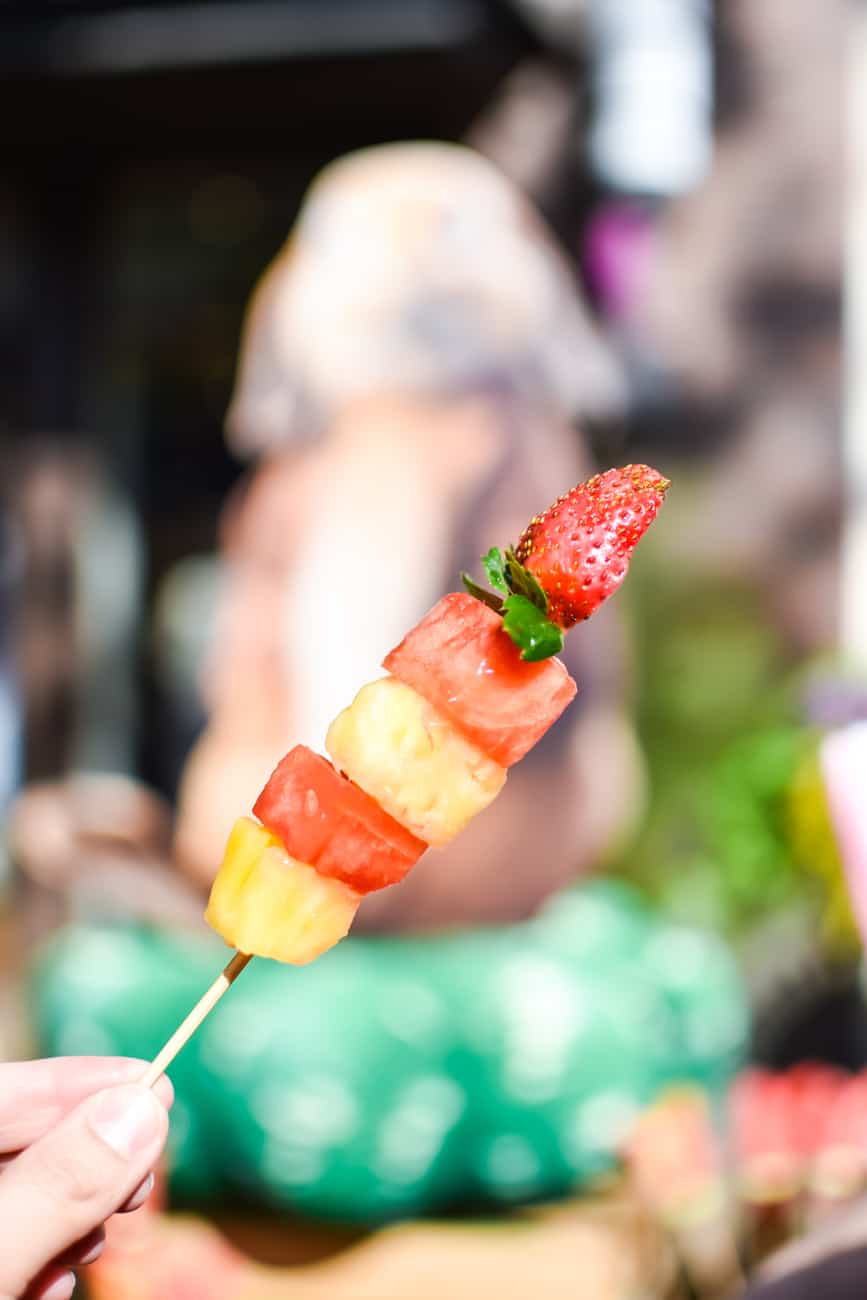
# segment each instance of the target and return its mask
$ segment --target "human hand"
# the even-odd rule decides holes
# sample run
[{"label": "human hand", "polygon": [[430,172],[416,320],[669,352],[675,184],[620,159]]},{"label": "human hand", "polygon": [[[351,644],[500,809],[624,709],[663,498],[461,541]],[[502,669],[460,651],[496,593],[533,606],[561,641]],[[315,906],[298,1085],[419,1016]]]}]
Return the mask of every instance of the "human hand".
[{"label": "human hand", "polygon": [[114,1213],[135,1209],[143,1203],[153,1186],[151,1170],[165,1143],[173,1089],[164,1077],[152,1092],[139,1085],[147,1063],[123,1058],[66,1058],[0,1065],[0,1300],[67,1300],[76,1285],[72,1267],[94,1261],[102,1250],[104,1221]]}]

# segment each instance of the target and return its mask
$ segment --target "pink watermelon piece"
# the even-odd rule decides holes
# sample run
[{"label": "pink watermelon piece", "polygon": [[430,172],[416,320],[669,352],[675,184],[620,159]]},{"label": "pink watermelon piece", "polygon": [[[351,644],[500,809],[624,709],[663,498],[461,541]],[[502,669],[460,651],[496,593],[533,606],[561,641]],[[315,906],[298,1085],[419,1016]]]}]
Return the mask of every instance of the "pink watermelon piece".
[{"label": "pink watermelon piece", "polygon": [[506,768],[522,758],[561,715],[578,689],[562,662],[554,658],[534,663],[522,661],[518,648],[503,631],[501,616],[468,593],[451,593],[443,597],[384,660],[384,668],[412,688],[485,754]]},{"label": "pink watermelon piece", "polygon": [[302,745],[294,747],[278,764],[252,809],[264,826],[281,840],[290,856],[315,868],[323,875],[336,877],[361,894],[399,882],[428,847],[381,808],[378,802],[333,768],[331,762]]}]

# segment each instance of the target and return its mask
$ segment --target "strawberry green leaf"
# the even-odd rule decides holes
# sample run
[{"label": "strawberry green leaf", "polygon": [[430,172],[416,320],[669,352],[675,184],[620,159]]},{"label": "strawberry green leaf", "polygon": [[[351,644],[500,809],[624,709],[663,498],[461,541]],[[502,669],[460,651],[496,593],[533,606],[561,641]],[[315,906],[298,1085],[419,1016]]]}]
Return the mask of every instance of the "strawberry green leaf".
[{"label": "strawberry green leaf", "polygon": [[497,547],[492,547],[482,559],[482,563],[489,581],[496,590],[507,596],[510,590],[506,574],[506,562],[502,553]]},{"label": "strawberry green leaf", "polygon": [[521,659],[529,661],[539,661],[557,654],[563,647],[563,631],[548,620],[544,613],[528,598],[520,594],[511,594],[503,605],[504,618],[503,629],[521,651]]},{"label": "strawberry green leaf", "polygon": [[521,564],[512,548],[507,548],[505,555],[506,579],[512,592],[523,596],[544,613],[547,612],[548,604],[547,595],[534,575]]},{"label": "strawberry green leaf", "polygon": [[461,576],[462,583],[468,592],[496,612],[501,614],[503,607],[503,601],[501,597],[490,592],[476,583],[468,573],[462,571]]}]

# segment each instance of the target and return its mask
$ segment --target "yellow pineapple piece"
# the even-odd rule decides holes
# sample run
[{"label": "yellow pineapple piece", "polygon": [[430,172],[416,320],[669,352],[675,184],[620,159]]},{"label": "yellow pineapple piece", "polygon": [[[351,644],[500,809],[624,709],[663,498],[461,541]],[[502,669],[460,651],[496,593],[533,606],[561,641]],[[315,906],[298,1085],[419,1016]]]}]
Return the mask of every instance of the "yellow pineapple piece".
[{"label": "yellow pineapple piece", "polygon": [[293,964],[305,964],[335,944],[350,930],[361,897],[340,880],[320,875],[314,867],[289,857],[279,839],[249,817],[237,819],[227,843],[224,858],[213,885],[205,915],[206,921],[233,947],[242,952]]},{"label": "yellow pineapple piece", "polygon": [[334,764],[380,803],[389,814],[430,845],[444,845],[497,796],[506,779],[506,770],[468,741],[411,688],[390,676],[365,685],[348,708],[342,711],[330,726],[325,744]]}]

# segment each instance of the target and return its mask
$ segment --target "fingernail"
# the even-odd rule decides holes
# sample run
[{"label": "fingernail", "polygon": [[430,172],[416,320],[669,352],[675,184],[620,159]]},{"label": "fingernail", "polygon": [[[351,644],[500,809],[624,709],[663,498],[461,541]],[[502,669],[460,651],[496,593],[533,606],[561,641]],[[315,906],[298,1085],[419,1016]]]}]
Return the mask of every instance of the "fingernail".
[{"label": "fingernail", "polygon": [[77,1264],[83,1266],[95,1262],[102,1254],[105,1248],[105,1240],[102,1239],[95,1242],[89,1251],[78,1259]]},{"label": "fingernail", "polygon": [[150,1090],[132,1085],[107,1090],[98,1097],[89,1115],[89,1123],[93,1132],[121,1157],[128,1159],[157,1141],[164,1122],[165,1112]]},{"label": "fingernail", "polygon": [[127,1211],[131,1211],[137,1209],[143,1204],[150,1194],[153,1189],[155,1179],[152,1171],[135,1191],[126,1203],[122,1208]]},{"label": "fingernail", "polygon": [[70,1271],[59,1276],[47,1289],[40,1292],[39,1300],[69,1300],[75,1290],[76,1282],[74,1273]]}]

